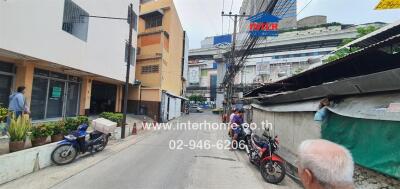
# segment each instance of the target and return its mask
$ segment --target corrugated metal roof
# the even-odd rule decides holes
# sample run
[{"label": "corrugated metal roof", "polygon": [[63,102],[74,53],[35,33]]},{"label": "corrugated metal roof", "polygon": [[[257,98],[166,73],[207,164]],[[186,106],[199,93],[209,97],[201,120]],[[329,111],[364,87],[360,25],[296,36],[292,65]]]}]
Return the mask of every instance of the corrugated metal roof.
[{"label": "corrugated metal roof", "polygon": [[294,102],[320,98],[332,96],[338,96],[357,95],[369,93],[374,93],[384,91],[393,91],[400,90],[400,68],[386,71],[372,74],[345,79],[333,82],[326,83],[321,85],[304,88],[294,91],[290,91],[285,93],[273,94],[267,97],[260,97],[260,102],[264,104],[274,104]]},{"label": "corrugated metal roof", "polygon": [[291,77],[285,78],[270,84],[255,89],[245,94],[245,97],[255,97],[262,93],[271,94],[286,91],[296,90],[307,87],[319,85],[328,82],[332,82],[339,79],[364,75],[387,70],[399,68],[398,60],[399,54],[391,55],[378,50],[379,48],[400,42],[400,33],[374,44],[350,54],[347,56],[329,63],[307,70]]},{"label": "corrugated metal roof", "polygon": [[382,120],[391,121],[400,121],[400,112],[390,112],[388,109],[389,105],[395,103],[400,103],[400,93],[393,93],[391,94],[362,96],[360,97],[345,98],[338,103],[333,103],[328,109],[333,112],[340,115],[350,117],[364,119]]},{"label": "corrugated metal roof", "polygon": [[347,44],[341,48],[339,49],[353,47],[357,47],[364,48],[384,40],[392,36],[399,34],[400,30],[400,20],[397,21],[391,24],[389,24],[377,30],[357,39]]}]

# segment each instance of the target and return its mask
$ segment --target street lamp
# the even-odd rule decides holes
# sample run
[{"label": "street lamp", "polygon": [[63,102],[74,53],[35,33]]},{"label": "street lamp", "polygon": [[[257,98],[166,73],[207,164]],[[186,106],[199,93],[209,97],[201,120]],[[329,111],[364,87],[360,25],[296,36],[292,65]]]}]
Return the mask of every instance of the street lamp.
[{"label": "street lamp", "polygon": [[131,61],[132,55],[131,57],[132,49],[132,37],[134,22],[134,17],[133,4],[131,3],[128,8],[128,17],[126,18],[109,17],[103,16],[88,16],[82,15],[80,16],[88,17],[105,19],[124,20],[129,22],[129,38],[127,52],[128,50],[127,61],[126,76],[125,85],[125,89],[123,103],[123,117],[121,129],[121,138],[124,139],[125,137],[126,120],[127,114],[127,107],[128,97],[129,87],[130,69]]}]

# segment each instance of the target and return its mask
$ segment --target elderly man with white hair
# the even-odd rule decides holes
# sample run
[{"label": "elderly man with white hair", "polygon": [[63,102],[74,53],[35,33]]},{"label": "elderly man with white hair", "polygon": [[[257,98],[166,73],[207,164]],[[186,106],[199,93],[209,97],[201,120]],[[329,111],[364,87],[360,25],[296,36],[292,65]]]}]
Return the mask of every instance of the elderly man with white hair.
[{"label": "elderly man with white hair", "polygon": [[353,181],[354,163],[350,152],[345,148],[339,145],[329,141],[320,139],[314,140],[306,140],[301,143],[298,150],[298,174],[303,184],[306,189],[350,189],[354,188]]}]

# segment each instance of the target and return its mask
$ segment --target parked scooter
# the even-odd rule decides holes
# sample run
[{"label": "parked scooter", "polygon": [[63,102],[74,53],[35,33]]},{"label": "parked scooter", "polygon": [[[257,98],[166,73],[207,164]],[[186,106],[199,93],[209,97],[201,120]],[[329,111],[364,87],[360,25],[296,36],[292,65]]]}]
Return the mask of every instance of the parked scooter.
[{"label": "parked scooter", "polygon": [[286,173],[284,161],[280,157],[275,154],[279,147],[279,141],[277,135],[273,138],[270,133],[268,127],[264,132],[262,137],[255,134],[251,134],[251,140],[250,144],[246,146],[246,149],[250,162],[259,167],[261,174],[265,181],[269,183],[276,184],[280,183],[284,178]]},{"label": "parked scooter", "polygon": [[[232,125],[232,128],[233,132],[238,132],[237,144],[234,146],[232,147],[237,148],[238,148],[242,150],[245,150],[247,145],[249,145],[251,140],[252,131],[249,125],[247,124],[244,124],[236,126]],[[231,137],[233,137],[232,135]]]},{"label": "parked scooter", "polygon": [[94,131],[89,134],[89,140],[86,140],[88,126],[87,124],[83,124],[78,127],[77,131],[75,131],[68,135],[64,136],[64,140],[59,142],[57,147],[53,151],[51,155],[51,161],[57,165],[65,165],[70,163],[74,161],[78,154],[83,154],[87,152],[91,152],[90,153],[102,151],[107,145],[110,134],[106,134],[99,131]]}]

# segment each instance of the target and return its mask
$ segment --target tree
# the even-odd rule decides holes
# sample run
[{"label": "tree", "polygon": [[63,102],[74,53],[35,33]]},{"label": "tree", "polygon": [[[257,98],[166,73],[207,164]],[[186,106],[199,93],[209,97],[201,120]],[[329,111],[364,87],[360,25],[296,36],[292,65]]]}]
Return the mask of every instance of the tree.
[{"label": "tree", "polygon": [[[354,47],[350,49],[348,48],[343,48],[335,52],[335,54],[330,56],[325,60],[324,59],[324,63],[328,63],[344,57],[355,51],[359,50],[359,48],[355,47]],[[357,28],[357,34],[356,38],[359,38],[364,36],[378,29],[379,28],[377,28],[373,26],[366,26],[368,27],[363,27]],[[356,39],[354,39],[348,38],[350,39],[343,39],[342,42],[340,46],[344,46]]]},{"label": "tree", "polygon": [[204,96],[200,95],[192,95],[190,96],[189,97],[189,101],[199,102],[203,102],[207,100],[206,99]]}]

